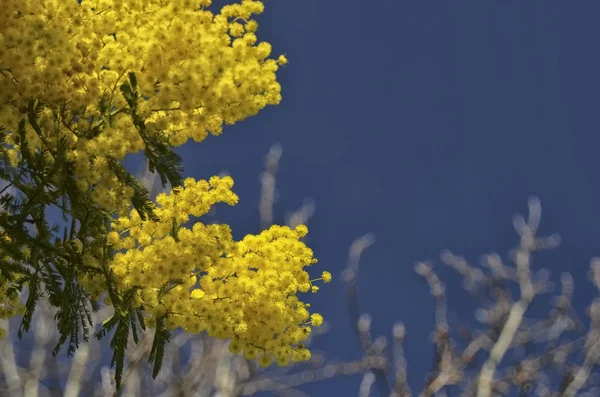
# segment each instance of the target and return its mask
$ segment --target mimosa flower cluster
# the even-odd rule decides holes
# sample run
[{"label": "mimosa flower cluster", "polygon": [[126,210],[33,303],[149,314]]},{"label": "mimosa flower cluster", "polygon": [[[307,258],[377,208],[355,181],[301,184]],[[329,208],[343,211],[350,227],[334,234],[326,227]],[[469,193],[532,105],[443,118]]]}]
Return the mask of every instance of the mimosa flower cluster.
[{"label": "mimosa flower cluster", "polygon": [[[107,238],[114,249],[125,250],[116,254],[110,265],[122,291],[136,290],[133,306],[143,307],[150,316],[150,324],[159,317],[167,316],[167,328],[174,329],[181,326],[188,332],[197,333],[207,330],[208,334],[216,338],[231,339],[230,350],[236,353],[242,352],[246,358],[253,359],[260,355],[259,362],[268,367],[274,357],[279,365],[310,359],[310,352],[300,344],[310,335],[311,326],[320,326],[323,320],[320,314],[308,312],[309,305],[300,301],[296,294],[316,289],[304,268],[317,262],[312,251],[300,240],[308,231],[304,224],[292,229],[286,226],[273,226],[258,235],[248,235],[239,242],[234,241],[229,226],[221,224],[205,225],[199,222],[189,229],[182,226],[191,216],[198,217],[208,212],[211,206],[220,201],[233,206],[239,199],[231,190],[233,181],[231,177],[212,177],[209,181],[186,179],[183,187],[157,197],[156,213],[161,221],[141,220],[135,209],[130,216],[116,219]],[[183,280],[167,292],[160,292],[167,280]],[[331,274],[325,272],[320,280],[331,281]],[[174,225],[177,229],[175,236],[171,235]]]},{"label": "mimosa flower cluster", "polygon": [[[251,17],[264,11],[261,1],[243,0],[238,4],[224,5],[216,15],[208,10],[211,0],[0,0],[0,126],[8,129],[9,159],[13,166],[19,165],[24,147],[17,133],[24,119],[26,141],[31,153],[52,153],[67,142],[67,161],[74,165],[76,187],[108,213],[117,216],[99,238],[113,249],[107,265],[104,246],[94,246],[72,237],[73,255],[80,255],[87,270],[76,273],[78,283],[96,300],[106,292],[120,300],[117,315],[140,308],[151,326],[165,321],[168,329],[182,328],[193,333],[205,331],[213,337],[231,340],[230,350],[267,366],[274,360],[281,365],[310,358],[310,352],[301,344],[310,334],[311,328],[323,324],[322,315],[308,312],[310,305],[299,300],[299,293],[318,292],[317,281],[330,282],[331,274],[323,271],[321,278],[311,279],[304,268],[317,262],[312,251],[301,240],[309,230],[303,224],[295,228],[277,226],[235,242],[228,225],[196,223],[188,227],[189,218],[204,216],[215,203],[237,204],[232,177],[213,177],[207,181],[188,178],[168,194],[160,194],[152,205],[157,218],[143,220],[130,204],[135,191],[116,176],[113,163],[148,147],[148,139],[166,137],[170,147],[182,145],[191,138],[200,143],[210,134],[220,135],[224,124],[233,124],[281,101],[281,88],[275,77],[279,66],[288,63],[284,55],[269,60],[271,45],[257,40],[258,23]],[[15,315],[19,302],[7,298],[4,293],[8,283],[0,281],[0,318]],[[31,103],[41,104],[35,122],[31,122]],[[117,364],[117,384],[123,368]],[[68,266],[67,259],[60,257],[60,266]],[[127,92],[125,83],[137,85]]]},{"label": "mimosa flower cluster", "polygon": [[[83,0],[80,5],[76,0],[2,0],[0,12],[0,125],[14,132],[23,116],[30,98],[35,98],[49,106],[43,115],[42,127],[49,135],[59,133],[72,145],[70,159],[76,163],[80,189],[86,190],[94,184],[94,199],[105,208],[116,209],[121,216],[129,212],[126,204],[134,192],[121,184],[108,169],[106,156],[122,159],[129,153],[137,153],[145,147],[130,115],[120,114],[109,123],[99,111],[99,99],[106,93],[110,94],[111,105],[117,110],[128,107],[118,88],[132,71],[137,77],[140,100],[137,112],[144,119],[149,133],[163,132],[173,146],[181,145],[191,138],[200,143],[209,134],[220,135],[224,123],[231,124],[256,114],[267,105],[279,104],[282,90],[274,74],[287,58],[269,59],[271,44],[257,41],[258,23],[250,18],[264,10],[261,1],[242,0],[240,4],[224,5],[217,15],[207,10],[211,0]],[[27,126],[27,137],[32,150],[41,150],[44,139]],[[89,140],[82,134],[102,124],[100,135]],[[13,163],[18,161],[20,147],[16,145],[10,153]],[[52,135],[44,144],[56,145],[56,136]],[[8,144],[16,144],[15,136],[9,135]]]}]

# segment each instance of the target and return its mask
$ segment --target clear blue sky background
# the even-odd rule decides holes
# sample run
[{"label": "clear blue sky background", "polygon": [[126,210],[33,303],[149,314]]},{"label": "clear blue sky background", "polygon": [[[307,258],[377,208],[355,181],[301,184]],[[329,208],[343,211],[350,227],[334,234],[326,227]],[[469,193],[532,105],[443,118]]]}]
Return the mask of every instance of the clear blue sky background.
[{"label": "clear blue sky background", "polygon": [[[430,366],[433,351],[428,339],[434,324],[434,305],[424,282],[412,271],[415,261],[434,258],[446,247],[476,262],[481,254],[496,250],[503,255],[518,242],[511,220],[514,213],[525,213],[527,197],[537,194],[543,206],[542,233],[560,232],[563,244],[551,254],[541,255],[535,265],[549,267],[556,282],[562,271],[572,272],[576,282],[575,303],[581,312],[596,294],[586,278],[590,258],[600,254],[600,184],[598,180],[600,61],[598,46],[600,3],[593,1],[369,1],[266,0],[266,11],[259,19],[259,39],[272,42],[275,56],[284,52],[291,62],[279,74],[283,89],[283,102],[201,144],[188,144],[182,149],[187,175],[205,178],[226,168],[235,179],[240,205],[218,211],[219,218],[231,223],[237,238],[257,230],[258,177],[263,165],[263,157],[273,142],[280,142],[284,150],[277,182],[280,198],[276,205],[276,221],[283,224],[285,212],[300,206],[307,195],[316,201],[316,214],[309,224],[308,241],[321,261],[315,270],[328,269],[336,276],[333,283],[321,290],[313,304],[333,326],[330,333],[315,342],[330,358],[355,359],[360,353],[349,325],[340,273],[346,265],[349,245],[366,232],[374,232],[377,241],[363,256],[359,282],[362,309],[373,316],[373,334],[391,336],[392,323],[401,319],[406,325],[410,385],[418,391]],[[441,268],[448,283],[449,306],[467,323],[473,320],[473,304],[452,273]],[[313,396],[357,395],[360,376],[302,388]]]},{"label": "clear blue sky background", "polygon": [[[235,207],[219,206],[217,218],[232,225],[235,238],[258,231],[259,178],[264,157],[273,143],[280,142],[284,150],[276,183],[280,196],[275,209],[275,223],[284,223],[284,213],[300,207],[307,196],[316,201],[316,213],[309,223],[308,242],[320,260],[314,274],[329,269],[335,277],[313,300],[313,306],[332,324],[330,333],[316,341],[315,347],[324,350],[329,358],[347,360],[361,357],[349,323],[340,273],[346,265],[350,243],[367,232],[375,233],[376,242],[363,256],[359,279],[361,310],[373,315],[373,334],[391,336],[392,326],[398,319],[406,323],[410,386],[419,391],[430,365],[433,351],[428,339],[434,324],[434,304],[424,282],[412,271],[415,261],[433,259],[446,247],[476,262],[481,254],[496,250],[503,255],[518,241],[510,220],[515,212],[524,213],[528,196],[539,195],[543,206],[542,232],[560,232],[563,244],[550,255],[541,255],[535,266],[551,268],[555,282],[563,270],[573,273],[576,283],[575,303],[581,312],[596,294],[585,276],[592,256],[600,254],[600,184],[598,180],[600,61],[598,46],[600,2],[594,1],[365,1],[266,0],[257,37],[273,44],[274,56],[284,53],[291,62],[279,72],[284,101],[200,144],[190,142],[178,150],[184,159],[185,175],[205,179],[226,169],[234,177],[241,202]],[[472,322],[474,306],[455,276],[437,262],[448,285],[449,306],[461,320]],[[361,377],[341,378],[301,388],[312,396],[356,396]]]}]

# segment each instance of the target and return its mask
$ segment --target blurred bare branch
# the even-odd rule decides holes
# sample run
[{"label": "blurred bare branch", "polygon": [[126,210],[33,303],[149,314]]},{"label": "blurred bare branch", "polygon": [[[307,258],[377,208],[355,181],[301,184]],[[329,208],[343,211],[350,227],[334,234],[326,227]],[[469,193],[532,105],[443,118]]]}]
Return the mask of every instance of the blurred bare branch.
[{"label": "blurred bare branch", "polygon": [[281,145],[277,144],[272,146],[265,159],[265,170],[261,176],[261,197],[259,203],[259,213],[262,231],[267,228],[273,223],[273,206],[276,199],[276,190],[275,185],[276,177],[276,173],[278,169],[279,161],[283,151]]},{"label": "blurred bare branch", "polygon": [[[481,303],[474,315],[480,327],[469,327],[450,319],[445,286],[431,262],[417,262],[415,270],[427,284],[435,304],[434,357],[419,396],[451,396],[451,387],[458,387],[462,397],[490,397],[511,395],[549,397],[600,396],[600,298],[594,299],[587,312],[590,322],[587,331],[572,305],[575,284],[571,274],[561,274],[558,294],[551,299],[552,307],[543,318],[529,318],[526,313],[535,299],[553,292],[554,287],[547,269],[534,270],[532,259],[537,252],[556,248],[561,240],[557,235],[537,237],[541,216],[540,201],[533,197],[528,203],[528,219],[516,215],[512,221],[520,239],[518,246],[509,253],[509,261],[494,253],[481,256],[481,266],[472,265],[464,258],[448,251],[441,252],[441,261],[463,278],[463,288]],[[381,396],[412,397],[404,348],[408,328],[400,321],[393,326],[391,346],[385,337],[374,337],[371,332],[372,317],[361,311],[357,288],[361,254],[375,242],[373,234],[366,234],[351,244],[347,266],[341,275],[345,285],[351,325],[363,354],[355,360],[344,362],[329,361],[317,350],[308,363],[263,369],[254,362],[229,352],[228,342],[209,338],[206,334],[192,335],[176,332],[166,351],[162,371],[156,380],[151,380],[147,362],[154,330],[143,331],[139,343],[128,350],[122,392],[116,393],[113,371],[104,365],[102,342],[91,340],[82,344],[68,364],[53,359],[47,350],[58,334],[50,325],[53,314],[47,307],[40,307],[33,319],[34,337],[32,347],[13,344],[10,338],[0,341],[0,395],[42,397],[57,395],[74,396],[201,396],[228,397],[249,396],[259,392],[270,392],[282,396],[307,396],[298,388],[305,384],[323,381],[339,376],[362,375],[358,395],[368,397],[377,392]],[[273,221],[273,205],[276,197],[275,176],[282,151],[280,146],[274,146],[267,156],[265,172],[261,175],[260,228],[268,228]],[[307,200],[302,208],[287,217],[286,221],[291,227],[307,222],[314,212],[314,202]],[[588,276],[600,291],[600,258],[593,258]],[[151,193],[156,191],[157,176],[147,173],[141,177]],[[93,318],[97,325],[110,314],[111,307],[103,307]],[[16,358],[31,351],[31,355],[26,367],[18,366]],[[312,334],[306,345],[329,330],[325,324]],[[9,330],[12,324],[2,320],[0,326]],[[516,290],[520,296],[512,298]]]},{"label": "blurred bare branch", "polygon": [[310,218],[314,215],[315,211],[315,205],[314,200],[310,199],[306,199],[303,204],[302,207],[295,211],[286,215],[286,223],[290,228],[294,228],[301,224],[306,224]]}]

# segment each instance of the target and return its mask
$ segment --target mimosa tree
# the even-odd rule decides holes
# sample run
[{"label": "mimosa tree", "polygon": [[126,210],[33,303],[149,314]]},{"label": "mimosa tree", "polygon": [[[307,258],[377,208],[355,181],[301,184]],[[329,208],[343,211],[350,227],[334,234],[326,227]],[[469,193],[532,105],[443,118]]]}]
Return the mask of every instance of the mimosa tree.
[{"label": "mimosa tree", "polygon": [[[170,331],[180,327],[195,334],[206,330],[211,337],[231,340],[230,349],[267,367],[274,360],[280,365],[309,359],[310,353],[302,344],[314,327],[324,320],[301,301],[299,293],[316,292],[315,281],[331,281],[329,272],[312,280],[304,268],[317,262],[312,251],[301,240],[308,228],[277,226],[235,242],[228,224],[207,225],[189,220],[205,215],[213,204],[223,202],[233,206],[238,200],[231,177],[211,177],[208,181],[182,177],[181,158],[172,150],[191,139],[201,143],[209,134],[220,135],[224,124],[234,124],[281,100],[281,90],[275,72],[288,61],[283,55],[271,60],[271,45],[257,40],[257,22],[251,17],[263,11],[263,3],[251,0],[224,6],[215,14],[208,10],[211,0],[151,0],[147,1],[3,0],[0,12],[0,178],[9,182],[0,199],[0,249],[4,254],[0,262],[0,315],[5,318],[21,313],[23,317],[18,335],[28,330],[37,303],[44,298],[57,310],[55,318],[60,335],[54,354],[66,343],[72,355],[81,337],[88,338],[92,312],[101,298],[114,306],[114,314],[103,323],[98,338],[111,334],[117,385],[120,381],[129,335],[137,342],[139,328],[157,328],[150,358],[157,376]],[[157,171],[164,186],[171,184],[170,194],[160,194],[153,203],[146,188],[122,166],[125,156],[142,151],[148,159],[150,171]],[[51,224],[46,213],[53,208],[61,210],[63,223]],[[18,292],[27,289],[26,300],[19,303]]]}]

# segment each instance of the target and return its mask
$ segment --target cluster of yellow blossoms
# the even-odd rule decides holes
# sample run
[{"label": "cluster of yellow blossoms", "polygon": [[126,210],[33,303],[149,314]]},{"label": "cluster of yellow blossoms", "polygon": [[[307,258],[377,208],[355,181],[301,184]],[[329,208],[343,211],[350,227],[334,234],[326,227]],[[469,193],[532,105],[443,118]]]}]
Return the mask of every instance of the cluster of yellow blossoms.
[{"label": "cluster of yellow blossoms", "polygon": [[[308,305],[297,298],[297,292],[317,291],[304,268],[316,262],[311,249],[299,240],[308,232],[306,226],[301,225],[292,230],[288,227],[274,226],[256,236],[248,235],[240,242],[233,241],[229,226],[221,224],[205,225],[199,222],[189,229],[182,226],[191,216],[198,217],[208,212],[211,205],[221,201],[233,206],[239,198],[231,191],[233,180],[229,177],[212,177],[209,181],[186,179],[183,188],[176,188],[168,195],[162,194],[157,197],[156,213],[161,221],[142,220],[134,209],[130,216],[116,219],[107,238],[114,249],[126,251],[117,253],[110,264],[121,291],[135,290],[133,307],[144,307],[151,324],[159,317],[167,315],[167,327],[173,329],[181,326],[188,332],[197,333],[206,330],[211,336],[223,339],[231,339],[230,348],[235,353],[242,351],[249,360],[260,354],[259,363],[269,366],[273,356],[280,365],[285,365],[291,360],[298,361],[310,358],[310,352],[299,344],[310,335],[310,326],[320,326],[323,320],[319,314],[309,314]],[[178,279],[184,281],[165,293],[161,292],[166,279]],[[319,280],[330,281],[332,276],[325,271]],[[177,228],[176,234],[171,236],[174,224]]]},{"label": "cluster of yellow blossoms", "polygon": [[[41,137],[28,123],[25,131],[31,151],[56,148],[57,138],[65,138],[69,146],[68,160],[74,163],[78,189],[91,192],[93,201],[116,216],[106,240],[117,252],[109,263],[120,296],[133,292],[131,307],[142,308],[150,325],[165,317],[168,329],[182,328],[195,333],[206,330],[213,337],[231,339],[230,351],[239,352],[267,367],[274,358],[281,365],[310,358],[310,352],[300,344],[310,335],[311,326],[320,326],[323,318],[298,299],[298,292],[318,291],[315,281],[329,282],[332,275],[324,271],[321,278],[311,280],[304,268],[316,262],[312,251],[300,240],[308,231],[304,225],[293,228],[274,226],[258,235],[234,242],[229,226],[195,223],[191,229],[183,226],[191,219],[207,213],[212,205],[221,201],[233,206],[239,198],[231,191],[233,179],[212,177],[209,181],[186,179],[183,186],[156,198],[155,212],[160,221],[142,220],[136,210],[129,212],[133,189],[120,182],[109,165],[111,159],[122,160],[127,154],[140,152],[146,146],[132,118],[131,108],[119,89],[131,72],[137,77],[137,113],[145,124],[149,136],[162,133],[172,146],[180,146],[190,138],[198,142],[222,132],[223,124],[234,124],[281,100],[281,88],[274,75],[287,58],[270,59],[271,45],[256,39],[257,22],[250,17],[263,11],[263,3],[253,0],[223,6],[217,15],[207,10],[212,0],[26,0],[3,0],[0,9],[0,125],[11,131],[6,141],[14,147],[8,152],[13,165],[17,165],[22,150],[15,133],[32,97],[45,105],[40,115]],[[106,291],[107,282],[101,272],[80,274],[79,281],[96,299]],[[79,243],[86,265],[100,268],[100,253],[84,251]],[[108,94],[111,116],[101,112],[100,100]],[[98,135],[88,134],[96,128]]]},{"label": "cluster of yellow blossoms", "polygon": [[[217,15],[205,9],[212,4],[210,0],[83,0],[80,5],[76,0],[2,0],[0,12],[0,125],[14,132],[30,98],[37,98],[50,108],[43,114],[42,127],[49,134],[55,131],[55,109],[66,102],[71,116],[59,118],[62,127],[59,132],[73,147],[69,158],[77,164],[76,173],[81,179],[78,185],[85,190],[91,184],[96,185],[94,199],[105,208],[116,209],[121,216],[127,214],[129,208],[122,203],[131,198],[132,191],[119,183],[107,169],[105,156],[123,159],[127,153],[138,153],[145,146],[130,116],[121,113],[110,126],[100,116],[98,101],[106,91],[110,94],[111,104],[116,110],[127,106],[118,88],[132,71],[137,77],[140,100],[137,112],[145,121],[149,133],[163,132],[174,146],[182,145],[191,137],[197,142],[204,140],[209,133],[217,135],[222,132],[223,123],[231,124],[256,114],[267,105],[278,104],[281,99],[281,88],[274,75],[279,66],[287,62],[284,56],[268,60],[271,50],[269,42],[257,42],[256,31],[259,25],[250,16],[263,12],[263,5],[260,1],[242,0],[241,4],[225,5]],[[32,150],[42,147],[41,138],[28,126],[27,134]],[[92,139],[83,139],[80,133],[99,125],[103,124],[102,134]],[[10,154],[14,162],[20,157],[17,144]],[[17,143],[11,134],[7,143]]]}]

